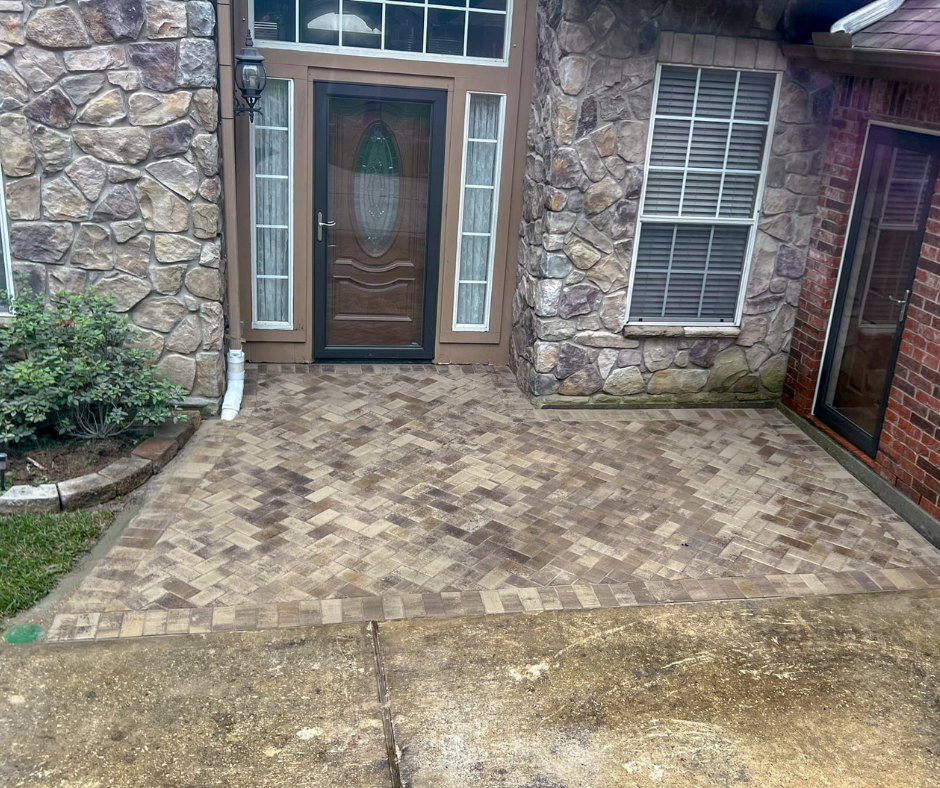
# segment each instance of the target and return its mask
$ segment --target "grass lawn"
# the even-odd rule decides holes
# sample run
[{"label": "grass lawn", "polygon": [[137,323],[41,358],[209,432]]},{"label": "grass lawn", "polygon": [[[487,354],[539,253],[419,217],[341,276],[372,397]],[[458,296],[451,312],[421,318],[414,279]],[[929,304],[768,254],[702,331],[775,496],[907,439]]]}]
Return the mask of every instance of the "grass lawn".
[{"label": "grass lawn", "polygon": [[0,515],[0,630],[6,619],[36,603],[52,589],[61,575],[69,570],[77,556],[89,549],[94,540],[113,519],[113,513],[104,511],[49,514]]}]

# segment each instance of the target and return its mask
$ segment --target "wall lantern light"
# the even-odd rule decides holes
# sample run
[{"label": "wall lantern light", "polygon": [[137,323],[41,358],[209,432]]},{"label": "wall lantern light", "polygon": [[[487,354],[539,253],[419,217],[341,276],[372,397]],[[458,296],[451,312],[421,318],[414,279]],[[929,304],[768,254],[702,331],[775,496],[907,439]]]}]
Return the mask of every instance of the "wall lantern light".
[{"label": "wall lantern light", "polygon": [[264,66],[264,58],[255,47],[249,30],[247,34],[245,46],[237,53],[234,77],[235,84],[245,103],[240,103],[238,95],[235,96],[235,116],[248,112],[250,122],[253,122],[255,114],[262,115],[261,109],[257,107],[266,83],[266,72]]}]

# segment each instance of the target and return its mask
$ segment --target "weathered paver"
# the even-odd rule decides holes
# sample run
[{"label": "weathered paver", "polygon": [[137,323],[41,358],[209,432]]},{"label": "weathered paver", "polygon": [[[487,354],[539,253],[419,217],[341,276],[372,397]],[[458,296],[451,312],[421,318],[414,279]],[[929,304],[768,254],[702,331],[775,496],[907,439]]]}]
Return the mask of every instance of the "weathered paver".
[{"label": "weathered paver", "polygon": [[147,507],[64,606],[50,633],[52,639],[72,639],[80,614],[103,613],[93,638],[146,632],[125,625],[123,611],[187,610],[195,632],[225,626],[220,609],[239,609],[233,628],[293,625],[302,618],[324,622],[646,604],[657,602],[812,595],[940,586],[940,553],[781,415],[770,410],[535,410],[520,392],[507,370],[481,367],[317,365],[252,370],[244,410],[236,422],[209,422],[159,480]]}]

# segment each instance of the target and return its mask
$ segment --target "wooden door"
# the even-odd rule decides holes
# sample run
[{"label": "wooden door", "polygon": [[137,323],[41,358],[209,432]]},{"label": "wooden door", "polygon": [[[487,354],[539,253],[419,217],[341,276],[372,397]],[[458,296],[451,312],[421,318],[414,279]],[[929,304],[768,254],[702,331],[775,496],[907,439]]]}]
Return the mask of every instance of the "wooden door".
[{"label": "wooden door", "polygon": [[376,358],[429,359],[433,358],[438,263],[440,243],[444,116],[446,95],[442,91],[318,82],[315,89],[315,291],[314,296],[315,358]]}]

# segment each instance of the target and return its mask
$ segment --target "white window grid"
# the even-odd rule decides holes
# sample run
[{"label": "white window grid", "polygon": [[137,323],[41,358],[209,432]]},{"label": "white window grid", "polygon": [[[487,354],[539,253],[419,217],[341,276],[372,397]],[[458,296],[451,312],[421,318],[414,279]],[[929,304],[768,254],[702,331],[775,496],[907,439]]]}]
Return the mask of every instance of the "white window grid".
[{"label": "white window grid", "polygon": [[[287,127],[265,125],[262,114],[260,122],[250,124],[250,204],[251,238],[252,306],[252,327],[256,329],[293,330],[293,302],[294,298],[293,277],[294,235],[292,231],[294,207],[293,196],[294,146],[294,80],[269,78],[268,82],[279,81],[288,82],[288,123]],[[256,224],[256,181],[260,179],[288,179],[288,225]],[[288,275],[261,274],[257,273],[257,229],[282,229],[288,232]],[[288,175],[268,175],[256,173],[256,154],[255,143],[257,130],[286,132],[288,136]],[[288,280],[288,319],[284,321],[266,321],[257,319],[258,283],[264,279],[281,280]]]},{"label": "white window grid", "polygon": [[[476,92],[467,93],[463,139],[460,203],[458,217],[458,225],[459,229],[456,262],[453,320],[453,330],[459,332],[487,332],[489,328],[494,273],[496,224],[498,213],[498,200],[501,175],[501,163],[503,147],[506,94]],[[480,138],[470,138],[469,131],[471,101],[474,96],[497,96],[500,100],[500,104],[496,139]],[[467,188],[491,189],[493,193],[488,233],[464,231],[465,196]],[[496,145],[493,182],[493,186],[484,186],[467,184],[467,159],[470,142]],[[485,280],[461,279],[463,240],[465,236],[487,237],[489,241],[487,255],[487,274]],[[484,302],[483,322],[478,324],[458,323],[458,307],[461,284],[483,284],[487,287]]]},{"label": "white window grid", "polygon": [[[344,7],[347,0],[339,0],[339,45],[307,43],[300,41],[301,24],[300,13],[300,0],[295,0],[295,41],[286,41],[262,39],[255,35],[256,45],[264,47],[335,53],[340,48],[352,54],[364,56],[393,58],[411,60],[431,60],[441,62],[466,63],[484,65],[507,65],[509,57],[510,32],[512,15],[512,0],[507,0],[506,10],[475,8],[470,5],[470,0],[464,0],[464,5],[450,5],[414,0],[351,0],[357,3],[382,6],[382,24],[379,48],[356,47],[343,43]],[[422,52],[386,49],[386,17],[388,4],[394,7],[419,8],[424,10]],[[463,55],[447,55],[427,52],[428,10],[465,12]],[[505,16],[503,47],[503,57],[494,59],[490,58],[470,57],[466,55],[470,13]],[[249,28],[256,32],[254,7],[255,1],[249,2]]]},{"label": "white window grid", "polygon": [[6,290],[5,298],[0,298],[0,314],[7,315],[12,313],[12,300],[14,296],[12,268],[9,241],[9,232],[5,202],[5,187],[2,173],[0,173],[0,247],[0,280],[5,284]]},{"label": "white window grid", "polygon": [[[628,324],[648,326],[669,325],[684,325],[725,327],[741,325],[744,296],[747,284],[772,143],[770,132],[777,115],[780,87],[779,73],[757,70],[725,69],[713,67],[677,66],[665,64],[670,68],[697,68],[695,92],[691,116],[657,113],[661,77],[664,64],[657,65],[653,97],[653,113],[648,131],[643,184],[628,288],[627,307]],[[737,296],[737,305],[733,321],[695,320],[687,318],[680,320],[630,320],[632,301],[642,226],[650,223],[723,226],[728,225],[749,227],[749,236]],[[686,155],[686,165],[688,163],[696,121],[715,123],[728,122],[729,127],[724,154],[724,164],[727,165],[731,136],[735,124],[766,126],[763,155],[760,171],[722,168],[650,166],[655,123],[659,120],[691,120]],[[775,82],[768,121],[734,118],[741,74],[748,71],[774,74]],[[729,118],[696,115],[702,70],[732,71],[736,74],[733,101]],[[650,171],[683,172],[683,180],[678,214],[649,214],[644,211]],[[720,173],[722,178],[715,216],[699,215],[681,215],[689,173]],[[718,217],[726,174],[759,174],[752,215],[747,217]],[[683,269],[670,268],[671,273],[688,273]],[[703,292],[708,273],[706,264]],[[714,234],[712,229],[709,245]]]}]

